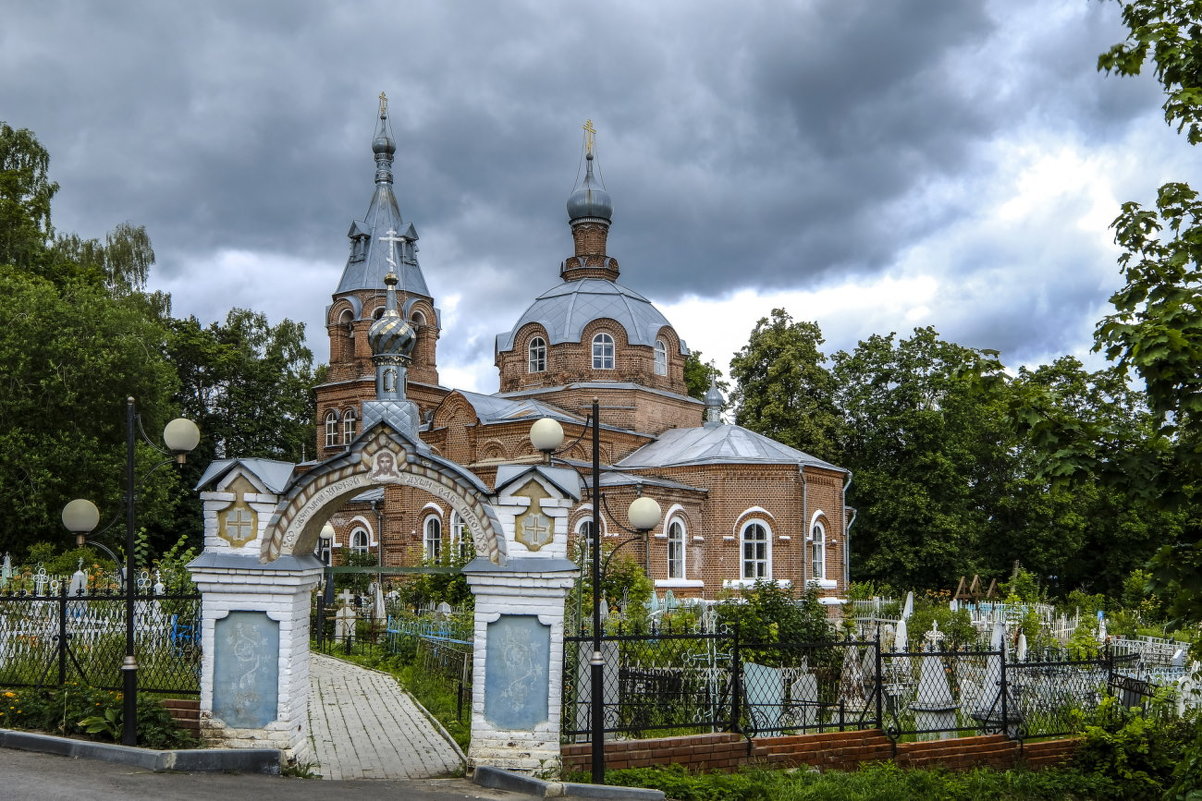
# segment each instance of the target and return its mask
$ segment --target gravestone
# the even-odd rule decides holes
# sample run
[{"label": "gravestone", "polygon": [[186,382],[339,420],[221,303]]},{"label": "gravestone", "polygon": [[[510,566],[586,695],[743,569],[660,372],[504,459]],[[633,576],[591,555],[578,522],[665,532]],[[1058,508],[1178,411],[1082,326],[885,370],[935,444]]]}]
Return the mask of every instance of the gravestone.
[{"label": "gravestone", "polygon": [[357,612],[353,607],[354,595],[348,590],[344,589],[337,598],[343,603],[335,614],[335,640],[340,643],[350,643],[354,641],[356,633]]}]

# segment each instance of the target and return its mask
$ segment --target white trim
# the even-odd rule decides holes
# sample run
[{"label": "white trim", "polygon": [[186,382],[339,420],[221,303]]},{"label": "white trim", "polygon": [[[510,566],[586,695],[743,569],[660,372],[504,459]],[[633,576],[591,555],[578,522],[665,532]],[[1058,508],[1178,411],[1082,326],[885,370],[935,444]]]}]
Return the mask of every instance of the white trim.
[{"label": "white trim", "polygon": [[742,527],[741,522],[746,516],[755,514],[762,515],[775,523],[775,517],[762,507],[754,506],[745,510],[735,519],[735,523],[732,531],[737,537],[740,533]]},{"label": "white trim", "polygon": [[783,588],[788,588],[792,587],[792,581],[788,579],[781,579],[766,578],[762,579],[732,579],[723,580],[723,588],[730,589],[734,589],[751,588],[759,581],[766,583],[771,583]]},{"label": "white trim", "polygon": [[368,533],[369,545],[375,545],[377,541],[373,526],[367,518],[361,515],[355,514],[346,526],[352,529],[356,527],[361,527],[366,529]]},{"label": "white trim", "polygon": [[654,586],[658,588],[676,588],[680,589],[691,588],[700,588],[704,586],[704,581],[693,579],[658,579],[654,581]]},{"label": "white trim", "polygon": [[812,586],[821,589],[833,589],[837,588],[837,580],[833,579],[814,579],[810,578],[805,582],[807,587]]},{"label": "white trim", "polygon": [[[772,528],[766,520],[756,517],[746,521],[739,531],[739,548],[738,571],[740,575],[740,580],[750,580],[753,584],[756,579],[771,579],[773,575],[773,562],[772,545],[773,533]],[[749,561],[746,557],[746,550],[747,544],[746,533],[752,526],[757,526],[763,529],[764,535],[763,541],[764,555],[762,559],[754,558]],[[743,577],[747,565],[753,563],[757,564],[763,562],[763,576]]]},{"label": "white trim", "polygon": [[440,516],[445,516],[445,510],[439,505],[433,502],[429,502],[422,507],[422,508],[419,512],[419,516],[428,510],[434,510]]}]

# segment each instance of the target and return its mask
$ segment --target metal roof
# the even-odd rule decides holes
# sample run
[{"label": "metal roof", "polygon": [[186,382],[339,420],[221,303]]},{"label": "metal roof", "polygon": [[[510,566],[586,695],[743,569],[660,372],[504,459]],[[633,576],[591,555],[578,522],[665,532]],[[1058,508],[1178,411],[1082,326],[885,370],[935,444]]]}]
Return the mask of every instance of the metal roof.
[{"label": "metal roof", "polygon": [[561,409],[534,399],[511,400],[501,397],[462,390],[457,390],[473,408],[482,423],[495,423],[532,418],[551,417],[562,422],[581,423],[583,418],[567,414]]},{"label": "metal roof", "polygon": [[294,463],[261,458],[235,458],[215,460],[208,465],[194,489],[199,490],[211,482],[215,481],[239,464],[256,477],[273,493],[280,494],[286,488],[295,468]]},{"label": "metal roof", "polygon": [[[550,344],[581,341],[582,329],[592,321],[602,318],[613,319],[625,329],[630,344],[653,346],[661,327],[672,327],[668,320],[642,295],[613,281],[593,277],[575,281],[562,283],[541,294],[525,312],[510,331],[497,336],[497,352],[512,350],[517,332],[528,323],[538,323],[546,330]],[[682,343],[681,353],[688,354]]]},{"label": "metal roof", "polygon": [[717,425],[717,426],[671,429],[661,434],[657,440],[635,451],[617,463],[619,468],[651,468],[703,464],[737,464],[744,463],[779,464],[793,464],[817,467],[843,472],[848,471],[813,456],[737,425]]}]

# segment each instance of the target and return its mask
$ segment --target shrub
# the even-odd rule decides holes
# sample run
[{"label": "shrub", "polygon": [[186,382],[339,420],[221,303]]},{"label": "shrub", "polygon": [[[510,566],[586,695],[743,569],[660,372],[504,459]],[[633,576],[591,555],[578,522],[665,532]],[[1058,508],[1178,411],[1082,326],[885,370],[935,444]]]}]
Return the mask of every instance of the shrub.
[{"label": "shrub", "polygon": [[[118,742],[123,734],[123,697],[121,693],[69,684],[59,688],[23,688],[0,691],[0,727],[41,731],[60,735]],[[191,734],[179,728],[168,712],[157,699],[140,694],[137,708],[139,744],[148,748],[194,747],[198,742]]]}]

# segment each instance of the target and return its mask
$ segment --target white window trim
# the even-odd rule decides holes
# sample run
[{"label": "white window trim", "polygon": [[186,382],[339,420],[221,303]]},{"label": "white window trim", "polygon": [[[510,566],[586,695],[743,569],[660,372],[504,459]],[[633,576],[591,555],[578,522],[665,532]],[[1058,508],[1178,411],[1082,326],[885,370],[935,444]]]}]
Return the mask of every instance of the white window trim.
[{"label": "white window trim", "polygon": [[358,418],[354,408],[349,408],[342,414],[342,440],[343,444],[349,444],[358,432],[357,427]]},{"label": "white window trim", "polygon": [[658,338],[655,343],[654,348],[654,371],[656,375],[666,376],[668,373],[668,346],[666,341],[662,338]]},{"label": "white window trim", "polygon": [[[545,372],[547,368],[547,344],[545,339],[540,336],[535,336],[530,339],[527,349],[527,372],[532,373]],[[536,347],[538,351],[537,362],[536,359]]]},{"label": "white window trim", "polygon": [[[362,526],[355,526],[348,535],[348,550],[352,553],[370,553],[371,541],[371,532]],[[362,534],[364,541],[362,547],[355,544],[356,535]]]},{"label": "white window trim", "polygon": [[[759,518],[749,519],[740,529],[738,538],[739,554],[738,568],[739,572],[739,580],[753,584],[758,580],[772,580],[773,576],[772,529],[768,522]],[[764,531],[765,535],[763,543],[764,547],[764,576],[747,578],[743,575],[748,562],[745,552],[746,541],[745,536],[747,531],[754,526],[760,526]]]},{"label": "white window trim", "polygon": [[[678,516],[673,516],[663,528],[668,532],[673,525],[679,525],[681,534],[679,541],[679,572],[679,576],[669,576],[668,580],[677,581],[687,580],[687,544],[689,540],[687,527],[683,519]],[[665,533],[666,542],[665,557],[665,569],[670,575],[672,564],[671,553],[673,542],[669,534]]]},{"label": "white window trim", "polygon": [[[614,337],[607,332],[603,331],[594,335],[592,339],[592,369],[611,370],[616,368],[616,345]],[[598,354],[599,345],[603,350]],[[608,357],[604,349],[608,347]]]},{"label": "white window trim", "polygon": [[[443,530],[441,516],[434,514],[429,514],[423,520],[422,528],[423,558],[430,560],[437,560],[442,558],[442,550]],[[430,523],[437,523],[438,529],[438,546],[439,552],[432,555],[430,546],[432,542],[430,535]]]},{"label": "white window trim", "polygon": [[700,588],[704,587],[704,581],[697,579],[655,579],[654,584],[655,588],[684,589]]},{"label": "white window trim", "polygon": [[[820,509],[815,511],[810,521],[806,536],[806,540],[810,567],[808,581],[821,582],[827,581],[827,561],[829,545],[829,535],[827,531],[827,525],[823,522],[826,518],[824,512]],[[822,562],[822,572],[820,576],[815,573],[815,555],[819,546],[821,550]],[[814,528],[820,528],[822,533],[821,544],[816,544],[814,537]]]},{"label": "white window trim", "polygon": [[340,434],[339,430],[340,414],[335,410],[332,409],[327,411],[325,418],[325,447],[336,447],[339,443],[339,438]]},{"label": "white window trim", "polygon": [[784,579],[764,578],[765,579],[744,579],[724,580],[722,584],[724,589],[748,589],[753,587],[757,582],[770,583],[783,588],[787,589],[792,587],[792,581],[788,579]]}]

